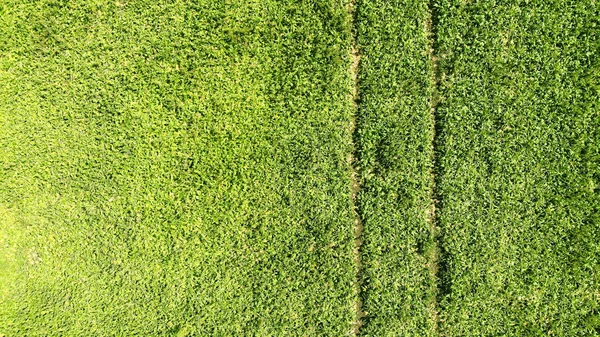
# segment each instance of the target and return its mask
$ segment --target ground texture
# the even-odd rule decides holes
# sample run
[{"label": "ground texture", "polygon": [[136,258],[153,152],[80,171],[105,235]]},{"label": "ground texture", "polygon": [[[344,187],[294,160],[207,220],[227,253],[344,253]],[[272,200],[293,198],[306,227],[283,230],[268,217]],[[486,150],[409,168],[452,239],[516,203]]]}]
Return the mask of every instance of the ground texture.
[{"label": "ground texture", "polygon": [[29,336],[600,336],[600,4],[593,0],[427,1],[408,0],[228,1],[114,1],[8,0],[0,2],[0,337]]},{"label": "ground texture", "polygon": [[436,2],[437,30],[437,52],[440,57],[439,147],[439,179],[441,248],[440,279],[440,333],[450,336],[472,335],[477,336],[581,336],[600,335],[600,177],[600,3],[593,1],[514,1]]},{"label": "ground texture", "polygon": [[349,58],[351,30],[347,8],[336,1],[307,2],[245,1],[148,1],[124,2],[83,1],[8,1],[0,5],[0,281],[0,334],[8,336],[70,336],[305,335],[345,335],[353,323],[355,269],[348,154],[352,152]]},{"label": "ground texture", "polygon": [[430,52],[430,15],[426,1],[361,0],[358,4],[357,14],[358,38],[361,54],[359,77],[360,101],[358,115],[359,120],[356,140],[360,162],[361,191],[359,195],[359,209],[364,224],[362,252],[362,289],[364,320],[363,334],[368,336],[433,335],[435,326],[435,278],[430,267],[434,259],[432,195],[433,175],[433,141],[434,131],[432,105],[434,82],[433,65]]}]

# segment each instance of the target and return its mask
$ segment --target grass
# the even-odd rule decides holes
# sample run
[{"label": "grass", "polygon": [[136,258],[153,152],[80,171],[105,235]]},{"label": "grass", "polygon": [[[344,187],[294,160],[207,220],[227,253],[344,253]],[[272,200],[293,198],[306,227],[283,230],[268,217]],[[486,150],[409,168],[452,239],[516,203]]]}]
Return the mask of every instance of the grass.
[{"label": "grass", "polygon": [[600,335],[600,189],[600,111],[599,107],[600,3],[593,1],[490,1],[454,2],[436,1],[438,36],[437,44],[441,73],[439,114],[439,193],[442,197],[439,218],[441,235],[440,333],[449,336],[585,336]]},{"label": "grass", "polygon": [[358,42],[361,53],[359,86],[360,98],[357,140],[360,164],[361,190],[359,194],[359,206],[364,226],[362,252],[363,272],[362,270],[364,325],[361,330],[364,336],[429,336],[435,333],[435,278],[428,267],[435,249],[432,235],[431,212],[433,138],[434,134],[431,107],[433,66],[428,52],[430,40],[427,24],[430,17],[426,1],[401,1],[361,0],[358,4],[357,20]]},{"label": "grass", "polygon": [[0,297],[0,336],[63,336],[322,335],[341,336],[350,331],[354,316],[356,266],[352,257],[354,217],[351,210],[348,155],[352,150],[351,123],[350,33],[349,16],[344,2],[248,1],[4,1],[0,6]]},{"label": "grass", "polygon": [[600,336],[600,169],[600,4],[593,0],[421,1],[412,0],[226,1],[119,1],[7,0],[0,3],[0,336],[444,336]]}]

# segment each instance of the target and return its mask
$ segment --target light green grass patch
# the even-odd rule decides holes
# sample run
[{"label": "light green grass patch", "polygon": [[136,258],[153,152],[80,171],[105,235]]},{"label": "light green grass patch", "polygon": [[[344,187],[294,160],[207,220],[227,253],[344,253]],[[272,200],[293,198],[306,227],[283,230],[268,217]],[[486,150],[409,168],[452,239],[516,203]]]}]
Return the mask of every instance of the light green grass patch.
[{"label": "light green grass patch", "polygon": [[348,156],[352,148],[351,121],[350,32],[346,3],[331,1],[308,3],[264,1],[247,2],[83,1],[9,1],[0,7],[0,206],[14,221],[4,218],[0,232],[15,260],[0,308],[0,332],[9,335],[51,336],[128,335],[161,336],[204,335],[343,335],[352,329],[355,267],[352,255],[353,233]]}]

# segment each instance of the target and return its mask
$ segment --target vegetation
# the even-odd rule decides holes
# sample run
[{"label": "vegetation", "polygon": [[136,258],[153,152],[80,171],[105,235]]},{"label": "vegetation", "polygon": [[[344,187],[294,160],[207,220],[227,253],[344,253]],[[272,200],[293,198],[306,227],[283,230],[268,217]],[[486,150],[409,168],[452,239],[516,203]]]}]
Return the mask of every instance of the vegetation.
[{"label": "vegetation", "polygon": [[435,245],[433,239],[432,187],[433,179],[433,117],[431,109],[433,93],[433,66],[428,51],[430,44],[430,16],[426,1],[361,0],[357,6],[358,41],[361,54],[359,85],[360,98],[357,140],[359,149],[361,188],[359,203],[364,229],[362,250],[363,308],[364,313],[362,333],[366,336],[427,336],[433,334],[435,325],[435,275],[429,267],[435,262]]},{"label": "vegetation", "polygon": [[348,153],[352,152],[349,62],[350,24],[347,8],[338,1],[301,2],[259,1],[8,1],[0,4],[0,326],[0,336],[65,336],[320,335],[343,336],[353,323],[355,264],[352,256],[354,219],[351,210]]},{"label": "vegetation", "polygon": [[7,0],[0,2],[0,337],[27,336],[472,336],[600,336],[600,5],[597,1],[537,0],[429,0],[193,1]]},{"label": "vegetation", "polygon": [[441,246],[441,295],[440,333],[449,336],[471,335],[476,336],[590,336],[600,334],[600,105],[600,33],[600,3],[592,1],[540,1],[511,1],[435,2],[438,20],[437,40],[441,74],[439,117],[439,178]]}]

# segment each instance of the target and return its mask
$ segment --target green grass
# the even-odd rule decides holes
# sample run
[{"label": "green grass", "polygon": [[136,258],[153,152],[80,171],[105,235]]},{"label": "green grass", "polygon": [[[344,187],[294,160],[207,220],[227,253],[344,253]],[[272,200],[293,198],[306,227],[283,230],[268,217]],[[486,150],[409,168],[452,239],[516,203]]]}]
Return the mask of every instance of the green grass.
[{"label": "green grass", "polygon": [[351,129],[350,22],[345,2],[249,1],[3,1],[0,7],[0,301],[0,336],[119,336],[346,335],[354,319],[353,217],[351,208],[348,154],[352,151]]},{"label": "green grass", "polygon": [[433,127],[430,106],[432,94],[432,64],[427,52],[430,44],[427,29],[429,15],[427,3],[423,1],[401,1],[363,0],[358,3],[357,22],[358,43],[362,54],[359,80],[360,102],[357,141],[359,150],[361,185],[359,204],[364,227],[362,251],[363,309],[366,313],[362,330],[364,336],[426,336],[433,335],[435,282],[428,265],[434,252],[430,219],[432,185]]},{"label": "green grass", "polygon": [[[7,0],[0,2],[0,336],[347,336],[359,326],[360,336],[600,336],[600,4],[595,0],[432,0],[357,0],[353,19],[349,0],[155,1]],[[360,50],[358,100],[354,103],[353,44]],[[363,226],[362,238],[355,238],[356,208]],[[358,177],[359,189],[355,200],[353,175]],[[356,323],[359,298],[362,326]]]},{"label": "green grass", "polygon": [[437,44],[442,75],[440,89],[442,99],[438,108],[439,126],[439,194],[441,198],[440,228],[442,233],[441,294],[440,334],[451,336],[600,336],[600,61],[600,3],[593,1],[514,1],[434,1],[438,19]]}]

